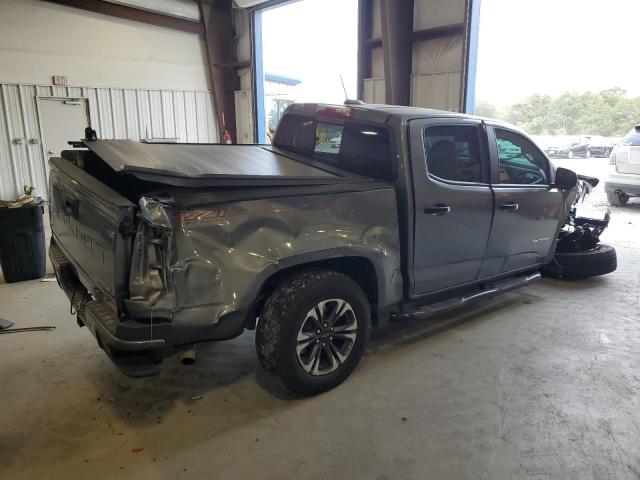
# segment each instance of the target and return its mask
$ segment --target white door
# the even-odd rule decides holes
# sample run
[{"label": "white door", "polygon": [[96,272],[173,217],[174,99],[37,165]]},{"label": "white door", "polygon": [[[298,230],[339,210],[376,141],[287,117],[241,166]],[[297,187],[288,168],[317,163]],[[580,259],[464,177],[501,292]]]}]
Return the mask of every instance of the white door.
[{"label": "white door", "polygon": [[90,125],[87,100],[74,98],[50,98],[40,97],[39,102],[39,113],[42,129],[42,139],[47,167],[47,179],[48,177],[48,161],[50,157],[60,156],[61,151],[72,148],[67,142],[72,141],[78,141],[84,138],[84,129]]}]

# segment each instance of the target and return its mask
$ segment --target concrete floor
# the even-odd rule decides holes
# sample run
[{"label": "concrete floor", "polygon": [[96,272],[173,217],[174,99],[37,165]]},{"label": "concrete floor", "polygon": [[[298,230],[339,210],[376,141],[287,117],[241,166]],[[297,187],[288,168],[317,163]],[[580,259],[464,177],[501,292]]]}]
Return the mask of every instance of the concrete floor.
[{"label": "concrete floor", "polygon": [[[252,332],[232,341],[202,347],[197,365],[182,368],[175,357],[168,360],[163,375],[141,380],[128,379],[114,369],[86,329],[79,329],[68,311],[68,303],[55,283],[29,282],[0,286],[0,316],[14,320],[18,326],[56,325],[55,331],[1,335],[2,366],[0,373],[0,478],[174,479],[227,478],[304,479],[326,478],[349,479],[640,479],[640,248],[640,202],[625,208],[615,208],[612,224],[604,239],[618,248],[619,270],[609,276],[578,282],[543,280],[530,287],[476,307],[421,322],[392,326],[376,333],[361,365],[344,385],[318,398],[293,399],[261,371],[254,353]],[[603,205],[601,191],[595,203]]]}]

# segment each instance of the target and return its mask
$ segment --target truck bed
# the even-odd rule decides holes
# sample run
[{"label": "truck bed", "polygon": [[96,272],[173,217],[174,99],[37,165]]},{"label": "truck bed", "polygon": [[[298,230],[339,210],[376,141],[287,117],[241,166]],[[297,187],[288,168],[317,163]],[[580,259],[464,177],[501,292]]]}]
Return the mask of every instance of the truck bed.
[{"label": "truck bed", "polygon": [[352,182],[354,175],[309,163],[268,146],[247,145],[195,144],[148,144],[125,140],[96,140],[83,143],[115,172],[130,174],[144,181],[184,187],[248,186],[297,185],[316,185]]}]

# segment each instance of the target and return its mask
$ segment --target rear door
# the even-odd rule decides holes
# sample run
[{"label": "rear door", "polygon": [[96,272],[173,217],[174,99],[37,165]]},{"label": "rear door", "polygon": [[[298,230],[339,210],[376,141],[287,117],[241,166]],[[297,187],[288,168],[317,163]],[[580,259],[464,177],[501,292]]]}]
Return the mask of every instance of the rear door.
[{"label": "rear door", "polygon": [[410,123],[411,149],[411,161],[414,189],[414,294],[419,295],[473,281],[479,272],[489,235],[493,213],[493,197],[489,183],[489,162],[482,122],[468,119],[430,119],[426,120],[415,120]]},{"label": "rear door", "polygon": [[487,130],[491,156],[492,170],[492,186],[495,197],[495,210],[492,229],[479,278],[484,278],[518,270],[549,261],[552,254],[558,230],[565,216],[563,196],[562,192],[551,186],[551,173],[548,159],[531,140],[518,132],[505,128],[488,126]]},{"label": "rear door", "polygon": [[628,133],[620,143],[616,149],[616,170],[620,173],[640,175],[640,125]]},{"label": "rear door", "polygon": [[131,245],[130,235],[135,206],[128,200],[70,162],[61,158],[52,158],[51,162],[50,185],[50,217],[53,239],[73,265],[82,283],[91,292],[97,288],[105,295],[105,299],[118,304],[127,288]]}]

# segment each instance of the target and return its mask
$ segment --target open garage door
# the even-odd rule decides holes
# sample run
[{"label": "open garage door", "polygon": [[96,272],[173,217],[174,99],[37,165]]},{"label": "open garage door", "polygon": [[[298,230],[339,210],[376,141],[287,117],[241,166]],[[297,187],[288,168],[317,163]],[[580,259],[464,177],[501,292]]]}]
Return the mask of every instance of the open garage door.
[{"label": "open garage door", "polygon": [[254,11],[254,55],[256,64],[255,75],[257,139],[259,143],[269,142],[286,107],[293,102],[315,102],[342,103],[346,97],[356,98],[358,0],[303,0],[260,9]]}]

